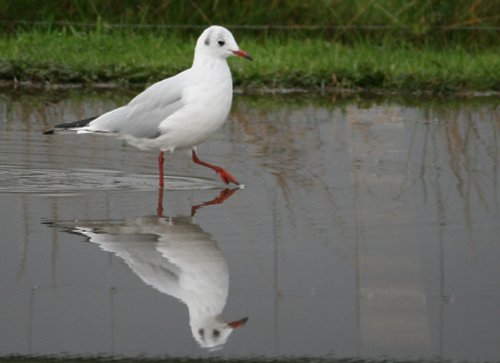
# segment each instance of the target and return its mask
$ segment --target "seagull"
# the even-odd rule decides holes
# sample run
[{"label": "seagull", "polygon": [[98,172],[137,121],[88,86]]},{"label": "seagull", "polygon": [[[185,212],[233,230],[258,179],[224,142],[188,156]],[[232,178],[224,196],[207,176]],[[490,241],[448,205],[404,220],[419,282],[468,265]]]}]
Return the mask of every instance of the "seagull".
[{"label": "seagull", "polygon": [[[195,222],[193,217],[178,215],[174,217],[164,217],[148,216],[116,221],[84,221],[66,226],[70,232],[86,236],[89,242],[95,243],[104,251],[112,253],[124,261],[137,276],[146,284],[166,295],[172,296],[187,306],[191,331],[193,337],[200,347],[212,350],[221,349],[235,329],[242,327],[247,322],[248,317],[236,320],[226,320],[223,315],[229,291],[229,272],[226,260],[216,241]],[[211,201],[192,207],[195,211],[200,207],[213,204],[220,204],[221,195]]]},{"label": "seagull", "polygon": [[196,147],[223,125],[229,113],[232,102],[232,78],[226,59],[232,55],[252,60],[251,56],[239,47],[230,31],[223,27],[214,25],[205,29],[196,42],[193,64],[190,68],[176,75],[153,84],[125,105],[96,117],[56,125],[53,130],[47,131],[43,134],[51,134],[63,130],[75,131],[79,133],[110,134],[125,140],[130,144],[142,150],[160,150],[158,158],[159,186],[163,188],[164,183],[163,164],[165,151],[172,153],[175,150],[191,150],[192,159],[194,163],[213,169],[225,184],[233,183],[239,185],[234,176],[222,168],[199,159]]}]

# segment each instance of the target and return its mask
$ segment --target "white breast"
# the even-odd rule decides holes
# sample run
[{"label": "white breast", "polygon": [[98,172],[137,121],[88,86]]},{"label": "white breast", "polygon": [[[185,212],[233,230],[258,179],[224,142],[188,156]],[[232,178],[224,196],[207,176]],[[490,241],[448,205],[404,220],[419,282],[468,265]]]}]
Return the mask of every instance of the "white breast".
[{"label": "white breast", "polygon": [[206,70],[200,69],[194,70],[190,73],[191,81],[183,92],[182,98],[184,106],[161,122],[159,128],[161,135],[158,139],[159,147],[164,150],[184,149],[191,148],[204,141],[223,125],[229,113],[232,102],[232,81],[230,72],[226,62],[220,62],[220,68]]}]

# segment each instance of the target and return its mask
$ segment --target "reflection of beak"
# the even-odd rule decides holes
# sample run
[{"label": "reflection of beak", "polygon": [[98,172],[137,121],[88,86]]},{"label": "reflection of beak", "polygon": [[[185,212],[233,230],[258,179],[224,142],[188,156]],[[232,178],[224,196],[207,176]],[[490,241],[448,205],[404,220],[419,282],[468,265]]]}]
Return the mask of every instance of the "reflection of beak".
[{"label": "reflection of beak", "polygon": [[254,59],[245,51],[240,49],[236,51],[232,51],[234,55],[245,58],[252,61]]},{"label": "reflection of beak", "polygon": [[248,317],[246,317],[240,320],[234,321],[227,323],[227,327],[228,326],[234,329],[242,326],[248,321]]}]

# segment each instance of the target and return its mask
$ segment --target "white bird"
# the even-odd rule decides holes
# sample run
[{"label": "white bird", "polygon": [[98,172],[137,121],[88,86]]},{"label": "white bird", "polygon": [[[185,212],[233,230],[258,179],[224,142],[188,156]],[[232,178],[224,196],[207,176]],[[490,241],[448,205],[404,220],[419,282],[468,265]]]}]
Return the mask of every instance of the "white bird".
[{"label": "white bird", "polygon": [[222,347],[235,329],[245,325],[247,318],[227,322],[222,315],[227,300],[229,288],[229,273],[227,263],[216,241],[198,225],[194,221],[194,214],[202,207],[224,203],[237,189],[221,191],[217,197],[209,201],[191,207],[191,217],[145,217],[116,221],[109,221],[58,223],[57,226],[69,231],[86,236],[90,242],[98,244],[101,249],[112,253],[121,258],[142,281],[160,292],[177,298],[187,306],[189,315],[189,323],[192,335],[202,348],[216,349]]},{"label": "white bird", "polygon": [[232,332],[246,322],[247,318],[229,322],[225,321],[222,314],[227,299],[229,286],[229,275],[226,261],[216,242],[194,222],[191,217],[160,218],[155,217],[142,217],[115,223],[82,223],[73,228],[72,231],[87,236],[90,242],[98,244],[102,250],[112,253],[121,258],[142,281],[160,292],[174,297],[186,304],[189,314],[189,322],[192,334],[202,348],[216,349],[224,345]]},{"label": "white bird", "polygon": [[159,149],[158,165],[159,169],[159,185],[163,188],[163,163],[165,151],[186,150],[191,149],[193,162],[213,169],[226,184],[233,183],[239,185],[234,176],[222,168],[199,159],[196,150],[196,145],[204,141],[224,123],[229,113],[232,102],[232,76],[226,59],[231,56],[238,56],[252,60],[249,54],[239,47],[230,31],[220,26],[211,26],[203,31],[196,44],[193,63],[190,68],[174,76],[155,83],[138,95],[127,104],[97,117],[56,125],[54,130],[44,132],[51,135],[55,131],[63,129],[75,131],[79,133],[102,133],[116,135],[141,150]]}]

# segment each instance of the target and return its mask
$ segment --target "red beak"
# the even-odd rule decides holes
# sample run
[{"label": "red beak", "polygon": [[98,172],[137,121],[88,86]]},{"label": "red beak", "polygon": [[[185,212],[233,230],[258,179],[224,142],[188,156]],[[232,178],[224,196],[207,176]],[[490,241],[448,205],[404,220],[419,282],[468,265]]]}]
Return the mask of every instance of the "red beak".
[{"label": "red beak", "polygon": [[228,326],[234,329],[242,326],[248,321],[248,317],[246,317],[240,320],[234,321],[227,323]]},{"label": "red beak", "polygon": [[245,51],[240,49],[236,51],[232,51],[234,55],[245,58],[252,61],[254,59]]}]

